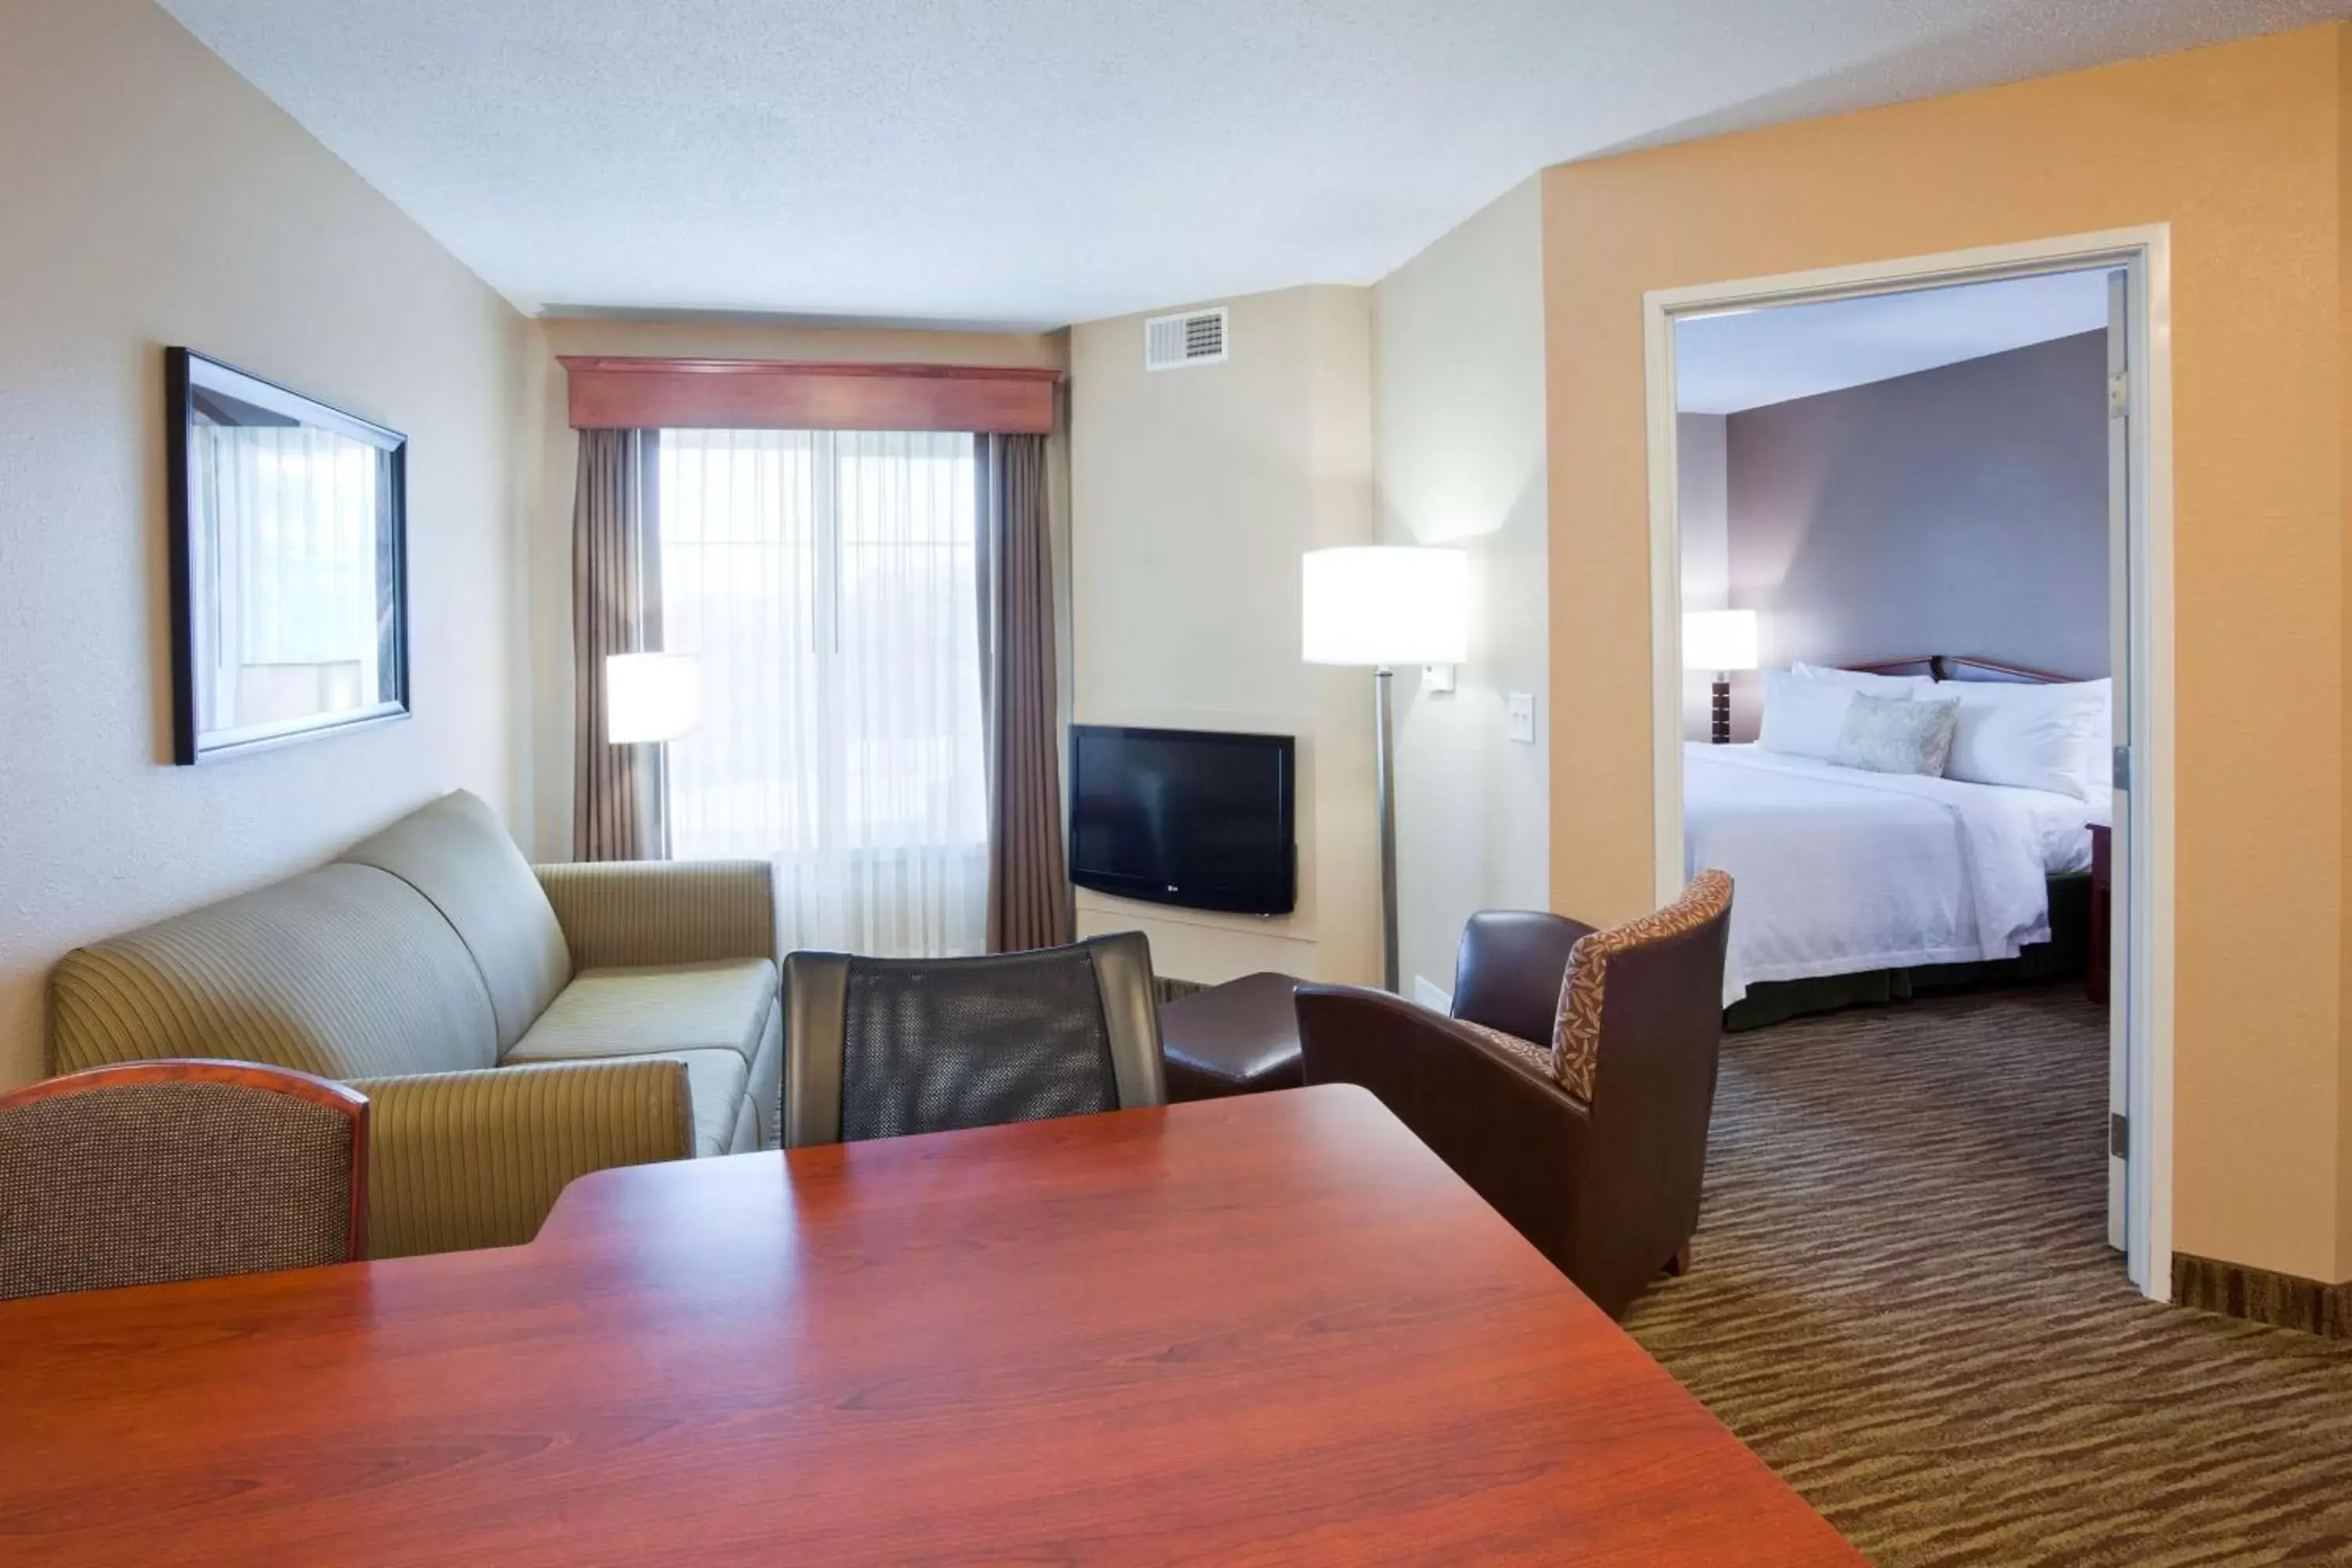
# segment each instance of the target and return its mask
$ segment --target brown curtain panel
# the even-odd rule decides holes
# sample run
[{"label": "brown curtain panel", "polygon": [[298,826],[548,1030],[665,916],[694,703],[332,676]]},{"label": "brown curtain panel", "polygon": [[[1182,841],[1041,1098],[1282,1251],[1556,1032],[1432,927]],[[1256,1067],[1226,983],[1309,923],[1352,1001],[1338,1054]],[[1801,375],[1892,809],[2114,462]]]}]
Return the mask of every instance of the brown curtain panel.
[{"label": "brown curtain panel", "polygon": [[1048,525],[1046,437],[1036,435],[976,435],[977,456],[980,630],[990,800],[987,946],[999,952],[1056,945],[1073,941],[1074,921],[1062,835],[1051,549]]},{"label": "brown curtain panel", "polygon": [[613,746],[607,740],[605,660],[610,655],[660,650],[660,593],[656,488],[657,431],[586,428],[579,431],[573,544],[573,635],[575,663],[575,783],[573,850],[579,860],[627,860],[667,858],[661,748],[652,745]]}]

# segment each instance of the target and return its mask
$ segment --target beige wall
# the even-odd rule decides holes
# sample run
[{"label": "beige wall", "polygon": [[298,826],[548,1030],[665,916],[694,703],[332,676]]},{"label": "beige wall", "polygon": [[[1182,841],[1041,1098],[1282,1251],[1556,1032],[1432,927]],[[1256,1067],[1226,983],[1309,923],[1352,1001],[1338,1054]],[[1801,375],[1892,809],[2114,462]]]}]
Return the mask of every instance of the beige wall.
[{"label": "beige wall", "polygon": [[[626,321],[561,317],[536,321],[537,351],[532,357],[530,419],[540,458],[536,477],[540,497],[529,531],[526,569],[530,586],[529,679],[533,699],[529,741],[536,787],[534,853],[545,859],[569,859],[572,854],[573,712],[571,576],[572,521],[577,442],[568,424],[566,385],[558,355],[620,355],[787,360],[823,363],[904,363],[1064,367],[1068,333],[997,333],[825,328],[720,321]],[[1058,437],[1051,445],[1056,576],[1064,578],[1061,604],[1067,605],[1066,448]],[[1059,673],[1066,695],[1071,677],[1066,626]]]},{"label": "beige wall", "polygon": [[2332,1280],[2352,1275],[2352,1099],[2343,1083],[2347,1027],[2346,573],[2345,281],[2345,30],[2333,26],[1549,170],[1544,193],[1551,469],[1554,896],[1559,909],[1587,918],[1622,918],[1652,895],[1648,589],[1642,297],[1645,290],[2151,223],[2170,224],[2174,248],[2178,879],[2175,1244],[2179,1250]]},{"label": "beige wall", "polygon": [[1379,939],[1369,671],[1308,667],[1300,660],[1300,553],[1318,545],[1366,542],[1372,537],[1370,291],[1359,288],[1308,287],[1229,300],[1232,355],[1224,363],[1146,373],[1140,316],[1081,325],[1070,332],[1076,720],[1083,721],[1292,733],[1298,738],[1299,901],[1294,915],[1265,920],[1163,909],[1082,891],[1078,896],[1080,932],[1144,929],[1162,974],[1211,983],[1264,968],[1322,979],[1377,980]]},{"label": "beige wall", "polygon": [[[2338,494],[2346,513],[2344,528],[2339,531],[2338,606],[2352,614],[2352,551],[2343,548],[2344,533],[2352,531],[2352,441],[2342,438],[2344,419],[2352,409],[2345,400],[2352,399],[2352,26],[2334,28],[2337,48],[2336,189],[2338,305],[2338,362],[2337,368]],[[2338,1278],[2352,1277],[2352,962],[2339,963],[2336,1006],[2344,1047],[2338,1055],[2337,1085],[2338,1183],[2336,1192],[2336,1271]],[[2352,922],[2343,889],[2352,888],[2352,786],[2339,789],[2340,814],[2336,825],[2340,914]],[[2352,638],[2339,623],[2337,718],[2348,743],[2352,743]],[[2347,929],[2340,952],[2352,948],[2352,929]]]},{"label": "beige wall", "polygon": [[[1531,177],[1386,278],[1373,289],[1376,467],[1381,542],[1460,547],[1471,554],[1472,653],[1451,694],[1422,692],[1418,669],[1398,671],[1398,837],[1402,981],[1410,994],[1417,979],[1450,993],[1456,949],[1465,919],[1480,908],[1548,908],[1549,819],[1544,731],[1550,705],[1546,595],[1547,508],[1540,181]],[[1506,693],[1536,697],[1537,743],[1507,739]]]},{"label": "beige wall", "polygon": [[[525,322],[426,236],[146,0],[13,0],[0,14],[0,1089],[39,1075],[45,973],[65,948],[302,868],[440,791],[469,786],[527,831],[513,556],[529,466],[513,461]],[[397,427],[411,436],[409,504],[414,720],[200,769],[170,766],[163,347],[184,343]]]}]

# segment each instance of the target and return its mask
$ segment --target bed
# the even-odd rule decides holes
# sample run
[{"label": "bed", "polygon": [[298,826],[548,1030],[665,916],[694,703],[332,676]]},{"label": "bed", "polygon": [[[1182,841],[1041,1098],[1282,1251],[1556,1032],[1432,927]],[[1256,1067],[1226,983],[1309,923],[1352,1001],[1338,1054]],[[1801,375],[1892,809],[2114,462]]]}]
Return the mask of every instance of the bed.
[{"label": "bed", "polygon": [[[2092,823],[2104,808],[2070,795],[1908,774],[1877,773],[1742,745],[1689,743],[1685,752],[1685,840],[1688,868],[1721,867],[1737,885],[1723,994],[1729,1027],[1750,1027],[1807,1012],[1909,995],[1920,988],[2081,973]],[[1871,674],[1923,675],[1940,680],[2062,681],[2061,677],[1954,655],[1854,667]]]}]

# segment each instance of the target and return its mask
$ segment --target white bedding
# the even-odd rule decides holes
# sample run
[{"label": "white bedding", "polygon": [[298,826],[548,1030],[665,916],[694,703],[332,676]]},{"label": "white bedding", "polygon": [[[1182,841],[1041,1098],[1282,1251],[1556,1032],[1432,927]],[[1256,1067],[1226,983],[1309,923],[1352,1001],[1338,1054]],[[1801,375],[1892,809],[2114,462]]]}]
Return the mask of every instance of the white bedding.
[{"label": "white bedding", "polygon": [[2046,876],[2087,868],[2092,806],[2064,795],[1907,774],[1876,773],[1742,746],[1687,743],[1685,750],[1685,868],[1721,868],[1736,883],[1723,994],[1727,1006],[1757,983],[1892,968],[2016,957],[2021,946],[2050,939]]}]

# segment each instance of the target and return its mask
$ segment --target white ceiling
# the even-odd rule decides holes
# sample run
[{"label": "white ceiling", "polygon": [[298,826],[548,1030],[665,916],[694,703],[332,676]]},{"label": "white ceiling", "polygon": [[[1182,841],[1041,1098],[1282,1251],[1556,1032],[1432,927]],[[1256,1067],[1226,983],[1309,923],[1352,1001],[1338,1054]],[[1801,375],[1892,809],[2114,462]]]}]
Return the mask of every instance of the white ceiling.
[{"label": "white ceiling", "polygon": [[1370,282],[1540,166],[1600,152],[1916,97],[2352,14],[2349,0],[161,0],[173,15],[522,309],[674,309],[1048,325],[1307,282]]},{"label": "white ceiling", "polygon": [[1677,408],[1685,413],[1727,414],[1899,376],[2106,327],[2107,275],[2093,270],[1754,310],[1683,321],[1675,329],[1675,383]]}]

